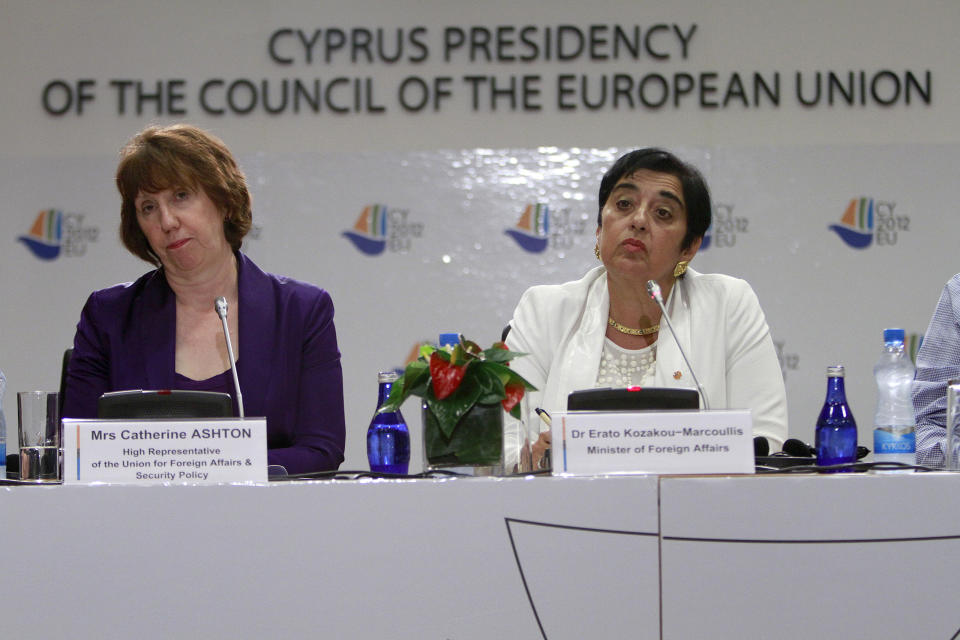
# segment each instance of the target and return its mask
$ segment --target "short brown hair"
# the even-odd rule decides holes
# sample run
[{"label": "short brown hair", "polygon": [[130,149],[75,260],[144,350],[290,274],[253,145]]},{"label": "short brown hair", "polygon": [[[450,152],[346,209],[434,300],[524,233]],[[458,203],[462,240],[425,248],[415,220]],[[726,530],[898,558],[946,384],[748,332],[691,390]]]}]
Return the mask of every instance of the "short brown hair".
[{"label": "short brown hair", "polygon": [[140,228],[137,218],[135,201],[141,191],[153,193],[176,187],[202,189],[224,216],[224,235],[234,251],[240,250],[243,238],[252,226],[251,198],[244,175],[226,145],[218,138],[194,126],[182,124],[163,127],[150,126],[133,137],[122,150],[116,177],[117,187],[122,197],[120,235],[122,242],[131,253],[160,267],[160,262]]}]

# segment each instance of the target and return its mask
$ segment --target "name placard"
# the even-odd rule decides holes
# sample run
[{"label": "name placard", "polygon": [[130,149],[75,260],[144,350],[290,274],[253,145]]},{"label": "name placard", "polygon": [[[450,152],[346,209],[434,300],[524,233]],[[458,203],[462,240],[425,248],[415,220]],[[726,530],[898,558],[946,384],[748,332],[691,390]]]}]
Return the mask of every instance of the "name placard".
[{"label": "name placard", "polygon": [[697,473],[751,473],[755,472],[751,413],[747,410],[717,410],[713,411],[577,412],[558,413],[553,418],[553,446],[551,450],[554,474],[585,475],[617,473],[650,473],[654,474]]},{"label": "name placard", "polygon": [[72,484],[96,482],[142,484],[180,484],[246,482],[267,482],[266,418],[215,418],[213,419],[63,420],[63,467],[64,483]]}]

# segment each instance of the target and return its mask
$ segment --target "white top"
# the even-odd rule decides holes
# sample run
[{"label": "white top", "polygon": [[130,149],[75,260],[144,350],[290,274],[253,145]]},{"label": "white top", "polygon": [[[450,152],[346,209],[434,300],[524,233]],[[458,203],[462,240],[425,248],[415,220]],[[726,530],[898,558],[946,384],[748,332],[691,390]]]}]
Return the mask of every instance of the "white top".
[{"label": "white top", "polygon": [[656,355],[656,343],[637,350],[627,349],[616,344],[610,338],[605,338],[598,374],[595,386],[599,388],[623,388],[633,386],[653,386]]},{"label": "white top", "polygon": [[[665,304],[675,329],[696,372],[712,409],[751,409],[754,435],[768,438],[772,450],[779,450],[787,434],[787,412],[786,395],[781,369],[765,318],[754,291],[746,281],[721,274],[702,274],[691,269],[675,283]],[[531,412],[538,406],[550,412],[565,411],[569,392],[594,387],[598,378],[609,312],[609,297],[605,267],[597,266],[579,280],[559,285],[534,286],[525,292],[515,310],[507,343],[510,349],[530,354],[513,360],[510,365],[540,390],[529,394],[528,406]],[[673,336],[664,325],[658,337],[653,387],[696,387]]]}]

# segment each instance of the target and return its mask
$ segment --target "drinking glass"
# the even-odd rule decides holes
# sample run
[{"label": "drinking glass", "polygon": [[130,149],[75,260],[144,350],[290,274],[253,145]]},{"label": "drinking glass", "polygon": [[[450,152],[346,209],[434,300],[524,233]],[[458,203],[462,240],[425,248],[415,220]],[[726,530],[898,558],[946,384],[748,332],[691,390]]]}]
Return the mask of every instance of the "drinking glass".
[{"label": "drinking glass", "polygon": [[58,392],[34,391],[18,392],[20,467],[20,480],[43,482],[60,482],[60,438],[61,430],[59,414],[59,396]]}]

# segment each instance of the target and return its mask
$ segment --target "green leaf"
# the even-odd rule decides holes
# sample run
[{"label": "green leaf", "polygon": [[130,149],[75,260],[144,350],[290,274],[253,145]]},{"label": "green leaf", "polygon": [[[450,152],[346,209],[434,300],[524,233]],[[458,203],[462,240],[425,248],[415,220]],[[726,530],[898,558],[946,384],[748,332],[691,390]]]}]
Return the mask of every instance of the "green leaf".
[{"label": "green leaf", "polygon": [[419,360],[415,360],[408,364],[403,375],[398,378],[392,386],[391,391],[384,405],[379,409],[378,413],[390,411],[397,411],[410,395],[422,396],[429,381],[429,367],[426,363]]},{"label": "green leaf", "polygon": [[495,464],[499,461],[502,450],[503,422],[503,412],[501,407],[498,403],[491,405],[476,405],[460,421],[451,440],[451,444],[459,461],[468,464]]},{"label": "green leaf", "polygon": [[477,404],[463,416],[449,436],[442,433],[435,415],[429,410],[424,413],[424,440],[426,452],[431,464],[495,464],[499,462],[502,450],[503,414],[500,404],[486,405]]},{"label": "green leaf", "polygon": [[478,404],[492,404],[497,403],[506,397],[504,386],[497,374],[493,372],[486,366],[478,366],[472,368],[475,377],[482,391],[481,395],[478,399]]},{"label": "green leaf", "polygon": [[496,375],[500,381],[501,386],[505,386],[512,378],[515,375],[510,368],[505,365],[494,362],[486,362],[484,368],[494,375]]},{"label": "green leaf", "polygon": [[476,343],[461,337],[461,344],[465,352],[474,355],[478,355],[482,353],[481,347]]},{"label": "green leaf", "polygon": [[444,437],[437,424],[435,416],[429,411],[424,411],[423,422],[423,435],[425,451],[429,460],[433,461],[437,461],[448,457],[452,458],[451,462],[455,461],[454,452],[450,439]]},{"label": "green leaf", "polygon": [[522,376],[515,372],[514,370],[507,367],[503,367],[509,372],[509,379],[503,384],[517,383],[522,384],[526,390],[536,391],[538,389],[528,381]]},{"label": "green leaf", "polygon": [[475,352],[467,345],[472,345],[476,348],[476,344],[468,341],[466,342],[455,346],[450,356],[450,362],[453,364],[458,366],[468,364],[479,359],[480,351],[478,346]]},{"label": "green leaf", "polygon": [[483,352],[484,359],[489,362],[495,362],[502,363],[507,362],[515,358],[527,355],[525,352],[518,352],[497,348],[491,348]]},{"label": "green leaf", "polygon": [[515,382],[523,384],[525,390],[534,391],[538,389],[524,378],[518,374],[514,373],[511,377],[510,382]]},{"label": "green leaf", "polygon": [[465,377],[456,391],[442,401],[437,400],[430,388],[425,398],[430,409],[437,419],[438,425],[445,436],[449,438],[460,418],[474,405],[481,394],[481,389],[474,377]]},{"label": "green leaf", "polygon": [[407,397],[412,394],[422,396],[423,393],[430,380],[429,364],[419,361],[413,361],[407,368],[403,377],[403,385],[405,396]]},{"label": "green leaf", "polygon": [[389,396],[385,402],[377,412],[380,413],[387,411],[396,411],[405,399],[403,392],[402,385],[397,383],[401,381],[399,379],[392,387]]}]

